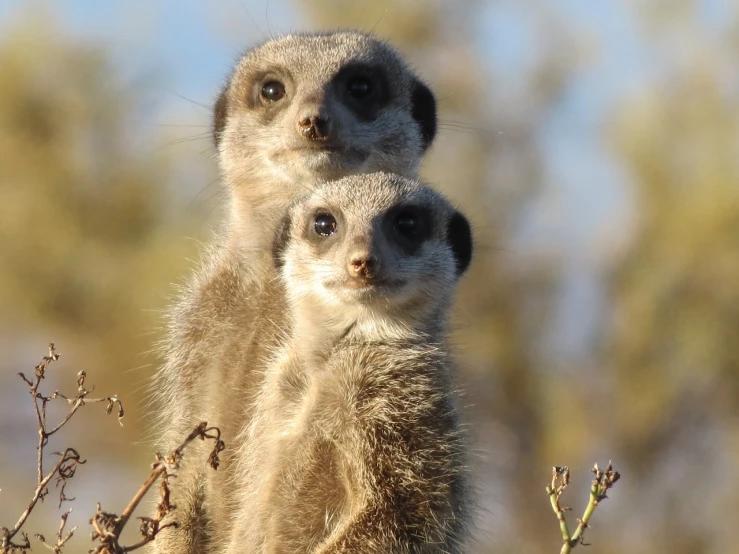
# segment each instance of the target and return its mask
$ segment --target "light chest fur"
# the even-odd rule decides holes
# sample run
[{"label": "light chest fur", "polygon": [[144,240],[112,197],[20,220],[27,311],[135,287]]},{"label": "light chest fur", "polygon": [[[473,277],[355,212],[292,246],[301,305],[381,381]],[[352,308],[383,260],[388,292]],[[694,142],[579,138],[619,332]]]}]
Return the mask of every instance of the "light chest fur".
[{"label": "light chest fur", "polygon": [[464,440],[459,427],[450,374],[452,366],[442,345],[429,344],[427,340],[372,343],[349,335],[338,343],[323,364],[312,366],[310,370],[285,351],[258,400],[242,458],[251,460],[242,473],[243,486],[252,496],[241,506],[244,511],[254,510],[251,517],[240,517],[229,553],[246,552],[458,552],[466,533],[467,487]]}]

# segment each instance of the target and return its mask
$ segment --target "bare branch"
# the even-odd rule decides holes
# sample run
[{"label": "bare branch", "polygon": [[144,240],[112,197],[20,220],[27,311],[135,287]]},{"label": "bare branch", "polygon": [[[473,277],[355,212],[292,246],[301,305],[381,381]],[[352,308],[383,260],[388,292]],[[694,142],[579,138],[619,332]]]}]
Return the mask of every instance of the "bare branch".
[{"label": "bare branch", "polygon": [[[113,406],[117,403],[119,422],[124,413],[120,402],[116,396],[97,399],[87,397],[95,388],[86,389],[84,383],[86,374],[83,370],[77,374],[77,394],[73,397],[67,397],[57,391],[47,397],[38,390],[51,363],[59,360],[60,354],[56,352],[54,343],[49,343],[49,352],[34,369],[33,378],[28,378],[22,373],[18,374],[29,388],[37,421],[38,433],[36,479],[37,485],[28,505],[12,529],[0,528],[0,554],[5,554],[28,551],[31,547],[27,534],[20,531],[38,502],[48,494],[48,484],[56,477],[55,484],[60,489],[59,498],[59,507],[63,502],[73,500],[65,495],[65,488],[68,480],[74,477],[78,465],[86,463],[75,449],[67,448],[62,452],[55,452],[59,459],[49,473],[44,473],[44,449],[48,443],[50,437],[67,424],[81,406],[87,403],[108,402],[106,412],[111,413]],[[65,416],[58,424],[50,428],[47,424],[47,404],[59,398],[63,399],[72,406]],[[73,534],[74,528],[62,537],[69,511],[62,515],[56,544],[48,544],[42,535],[36,535],[46,547],[58,553]],[[23,542],[12,542],[20,532]]]},{"label": "bare branch", "polygon": [[[116,408],[119,423],[124,414],[123,406],[117,396],[101,398],[89,398],[95,387],[85,387],[86,373],[81,370],[77,375],[77,388],[75,396],[66,396],[58,391],[48,396],[38,392],[49,365],[60,357],[52,342],[49,346],[49,352],[35,368],[32,379],[19,372],[19,376],[28,386],[32,398],[38,426],[37,465],[37,484],[30,502],[12,529],[0,527],[0,554],[23,554],[32,548],[28,536],[22,529],[33,509],[48,493],[48,486],[53,478],[59,491],[59,505],[75,499],[66,497],[65,490],[68,481],[74,477],[78,466],[85,463],[75,449],[67,448],[62,452],[54,452],[59,458],[50,471],[44,472],[44,450],[52,436],[64,427],[84,404],[106,402],[105,412],[109,414]],[[91,520],[94,530],[92,538],[101,544],[90,553],[121,554],[135,550],[150,542],[165,528],[178,526],[176,522],[162,524],[162,520],[176,508],[170,501],[169,478],[173,476],[168,470],[177,468],[187,445],[197,438],[213,440],[214,444],[207,461],[216,470],[219,464],[219,454],[225,447],[218,427],[208,427],[205,421],[195,428],[173,452],[166,457],[157,454],[150,475],[120,515],[104,512],[98,504],[96,513]],[[155,517],[139,517],[141,540],[136,544],[125,546],[119,545],[120,535],[144,496],[158,479],[160,483],[160,497]],[[56,554],[60,554],[77,528],[64,532],[70,510],[62,514],[55,542],[50,542],[41,534],[35,535],[44,546]],[[59,399],[64,400],[70,407],[64,417],[53,427],[47,425],[47,403]]]},{"label": "bare branch", "polygon": [[47,543],[43,535],[37,534],[35,535],[46,548],[50,549],[56,554],[60,554],[63,547],[66,543],[73,535],[77,527],[74,527],[64,535],[64,529],[66,525],[67,519],[72,510],[71,509],[61,515],[60,526],[56,535],[57,541],[55,544]]},{"label": "bare branch", "polygon": [[[220,462],[218,455],[226,446],[220,438],[220,430],[215,427],[208,427],[206,422],[201,422],[170,455],[165,458],[157,453],[155,461],[152,465],[152,472],[120,515],[102,511],[98,503],[96,512],[90,522],[93,526],[92,540],[101,542],[98,547],[88,552],[92,554],[121,554],[138,549],[155,539],[159,532],[168,527],[176,527],[178,523],[172,522],[161,525],[163,518],[176,508],[170,502],[168,479],[174,475],[167,472],[168,467],[176,469],[188,444],[197,438],[214,440],[214,446],[207,461],[216,470]],[[140,517],[140,532],[143,538],[138,543],[128,546],[119,545],[120,535],[140,502],[152,486],[158,480],[160,480],[160,500],[155,518]]]}]

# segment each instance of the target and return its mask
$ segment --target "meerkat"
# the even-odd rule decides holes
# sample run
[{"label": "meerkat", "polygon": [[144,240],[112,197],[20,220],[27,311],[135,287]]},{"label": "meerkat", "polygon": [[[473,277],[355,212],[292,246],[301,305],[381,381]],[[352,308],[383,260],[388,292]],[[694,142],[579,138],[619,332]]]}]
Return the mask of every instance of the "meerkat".
[{"label": "meerkat", "polygon": [[434,97],[429,88],[412,73],[394,49],[372,36],[355,32],[292,35],[270,41],[248,52],[242,57],[216,103],[213,133],[224,178],[232,189],[231,233],[239,248],[267,250],[273,237],[267,219],[276,224],[289,201],[321,182],[349,175],[384,171],[415,176],[421,158],[436,133],[436,111]]},{"label": "meerkat", "polygon": [[264,553],[366,554],[389,553],[459,553],[468,533],[470,496],[466,478],[464,437],[460,430],[452,382],[454,366],[447,344],[447,316],[457,281],[471,261],[472,241],[469,222],[438,193],[415,181],[386,173],[347,177],[322,187],[290,208],[272,249],[286,293],[292,334],[269,363],[242,446],[239,488],[242,494],[227,554]]},{"label": "meerkat", "polygon": [[179,467],[171,491],[177,510],[171,515],[180,527],[166,530],[152,543],[154,552],[184,554],[214,551],[231,526],[231,508],[240,498],[231,470],[237,451],[239,431],[248,423],[263,372],[259,370],[282,340],[286,331],[284,293],[272,265],[271,248],[275,230],[284,211],[295,199],[328,179],[383,170],[413,177],[436,132],[436,103],[432,92],[389,44],[358,31],[288,35],[267,41],[242,55],[214,105],[213,136],[222,177],[229,196],[224,225],[169,315],[167,335],[161,349],[164,363],[153,379],[152,392],[158,409],[155,425],[158,449],[170,452],[200,420],[219,426],[227,443],[218,472],[207,471],[201,457],[192,448]]}]

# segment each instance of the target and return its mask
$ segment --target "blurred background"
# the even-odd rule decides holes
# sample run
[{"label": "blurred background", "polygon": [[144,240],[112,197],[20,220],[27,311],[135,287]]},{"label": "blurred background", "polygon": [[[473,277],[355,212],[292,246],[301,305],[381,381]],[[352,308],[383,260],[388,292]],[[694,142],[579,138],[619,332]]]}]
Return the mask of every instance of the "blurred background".
[{"label": "blurred background", "polygon": [[[739,4],[732,0],[533,0],[356,2],[332,0],[128,0],[3,0],[0,6],[0,525],[11,528],[30,498],[35,479],[35,420],[27,388],[15,374],[31,371],[53,339],[63,357],[51,368],[48,387],[74,393],[75,372],[83,368],[101,395],[119,394],[127,410],[123,428],[97,404],[85,407],[47,449],[75,446],[88,460],[68,487],[67,496],[77,496],[70,522],[81,527],[65,553],[82,553],[90,549],[88,520],[97,501],[118,514],[146,476],[152,452],[147,424],[147,380],[158,362],[151,350],[161,335],[160,317],[218,221],[225,199],[218,180],[209,133],[210,107],[238,52],[273,35],[295,30],[349,27],[370,30],[398,46],[438,94],[441,132],[422,170],[425,179],[447,193],[474,221],[478,245],[472,269],[462,284],[453,320],[476,456],[473,461],[483,507],[476,553],[557,553],[560,533],[544,491],[553,465],[569,464],[574,479],[564,503],[573,507],[572,524],[586,502],[593,462],[613,461],[624,477],[595,515],[587,539],[597,553],[727,553],[739,544],[739,85]],[[27,532],[53,535],[59,514],[53,494],[27,524]]]}]

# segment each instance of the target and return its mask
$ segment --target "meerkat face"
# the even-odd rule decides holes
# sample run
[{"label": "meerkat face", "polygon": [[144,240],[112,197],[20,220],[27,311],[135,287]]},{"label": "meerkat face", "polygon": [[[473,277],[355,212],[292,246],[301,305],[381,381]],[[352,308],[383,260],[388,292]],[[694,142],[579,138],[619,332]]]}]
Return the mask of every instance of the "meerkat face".
[{"label": "meerkat face", "polygon": [[405,175],[414,175],[420,158],[436,134],[436,113],[434,95],[405,65],[394,49],[376,38],[355,32],[338,33],[289,35],[269,41],[245,54],[238,63],[215,108],[214,136],[225,175],[235,186],[242,175],[264,172],[302,188],[350,174],[389,171]]},{"label": "meerkat face", "polygon": [[310,196],[296,204],[283,221],[274,246],[274,256],[286,283],[288,296],[293,303],[308,303],[316,311],[346,310],[352,307],[392,313],[428,313],[449,301],[456,282],[470,263],[472,248],[470,227],[465,217],[458,212],[439,194],[424,185],[395,175],[377,174],[350,177],[318,187]]}]

